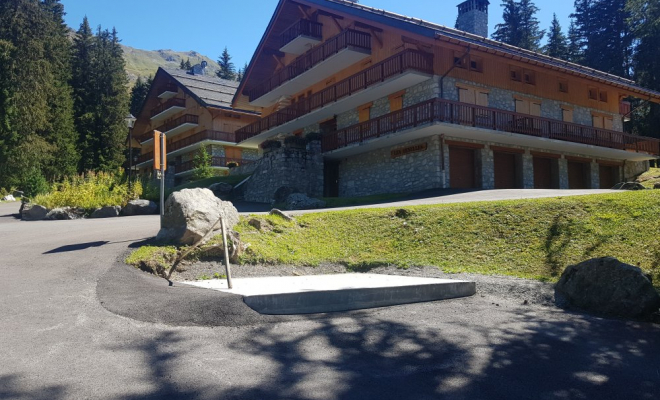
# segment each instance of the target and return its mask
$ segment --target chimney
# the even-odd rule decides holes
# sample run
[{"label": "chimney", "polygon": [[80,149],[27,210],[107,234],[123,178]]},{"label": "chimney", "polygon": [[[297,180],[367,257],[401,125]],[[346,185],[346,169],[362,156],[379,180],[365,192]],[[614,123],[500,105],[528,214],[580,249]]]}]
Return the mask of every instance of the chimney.
[{"label": "chimney", "polygon": [[208,64],[206,61],[202,61],[201,64],[198,64],[194,65],[189,73],[191,75],[206,75],[206,69]]},{"label": "chimney", "polygon": [[458,8],[458,17],[456,23],[456,29],[471,33],[479,36],[488,37],[488,12],[489,0],[467,0],[457,6]]}]

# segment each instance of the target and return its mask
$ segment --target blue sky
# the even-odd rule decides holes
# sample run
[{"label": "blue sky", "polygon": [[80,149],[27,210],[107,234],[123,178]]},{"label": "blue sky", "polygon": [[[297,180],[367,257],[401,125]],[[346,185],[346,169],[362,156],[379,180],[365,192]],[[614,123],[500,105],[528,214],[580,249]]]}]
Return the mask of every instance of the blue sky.
[{"label": "blue sky", "polygon": [[[116,27],[124,45],[147,50],[170,49],[178,51],[195,50],[216,60],[226,45],[236,65],[240,66],[249,61],[273,13],[278,0],[65,0],[61,0],[65,7],[67,24],[77,30],[84,16],[88,17],[93,28],[99,25],[109,28]],[[360,0],[362,4],[452,27],[455,23],[457,12],[456,6],[461,0]],[[536,0],[535,3],[540,10],[537,16],[543,29],[548,29],[554,11],[560,19],[563,29],[567,31],[570,14],[573,10],[573,0]],[[495,25],[501,21],[502,8],[499,0],[491,0],[489,16],[491,33]]]}]

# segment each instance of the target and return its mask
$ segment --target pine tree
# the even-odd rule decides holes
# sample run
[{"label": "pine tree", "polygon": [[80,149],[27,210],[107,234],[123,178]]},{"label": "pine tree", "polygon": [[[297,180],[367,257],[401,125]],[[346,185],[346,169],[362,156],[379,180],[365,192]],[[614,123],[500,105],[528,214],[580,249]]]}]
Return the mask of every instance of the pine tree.
[{"label": "pine tree", "polygon": [[151,87],[153,81],[153,77],[149,76],[144,82],[139,76],[131,91],[130,104],[130,113],[137,117],[142,108]]},{"label": "pine tree", "polygon": [[548,41],[544,49],[544,53],[552,57],[567,60],[569,51],[568,46],[568,40],[562,31],[561,26],[557,17],[554,13],[553,18],[549,33]]},{"label": "pine tree", "polygon": [[581,43],[581,37],[574,20],[571,20],[571,23],[569,27],[568,37],[567,60],[578,64],[582,63],[583,55],[583,51]]},{"label": "pine tree", "polygon": [[180,64],[179,69],[183,70],[187,69],[185,67],[185,61],[184,63],[183,59],[181,59],[181,63]]},{"label": "pine tree", "polygon": [[226,46],[223,52],[218,61],[220,68],[216,75],[220,78],[230,80],[234,80],[236,76],[235,67],[231,61],[231,57],[228,52],[227,48]]},{"label": "pine tree", "polygon": [[539,28],[539,21],[534,15],[539,11],[532,0],[502,0],[503,14],[504,23],[496,25],[495,31],[491,37],[496,40],[515,46],[534,51],[540,51],[540,42],[545,35],[545,31]]},{"label": "pine tree", "polygon": [[193,174],[193,180],[198,180],[208,178],[214,175],[211,163],[212,162],[211,157],[208,152],[205,146],[202,146],[194,157],[193,162],[194,169]]},{"label": "pine tree", "polygon": [[244,78],[248,68],[248,66],[247,62],[246,62],[243,68],[239,69],[236,79],[239,82],[241,82]]},{"label": "pine tree", "polygon": [[184,69],[188,71],[190,71],[192,69],[193,65],[191,63],[189,58],[188,57],[184,65],[185,67]]}]

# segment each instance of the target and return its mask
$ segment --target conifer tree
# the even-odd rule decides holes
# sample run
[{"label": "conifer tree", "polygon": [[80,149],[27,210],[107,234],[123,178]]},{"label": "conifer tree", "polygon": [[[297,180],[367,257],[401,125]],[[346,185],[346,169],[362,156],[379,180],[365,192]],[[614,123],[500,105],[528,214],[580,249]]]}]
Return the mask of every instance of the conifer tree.
[{"label": "conifer tree", "polygon": [[220,78],[230,80],[234,80],[236,76],[235,66],[231,61],[231,57],[228,52],[228,51],[226,46],[223,52],[218,61],[220,68],[217,72],[217,76]]},{"label": "conifer tree", "polygon": [[548,41],[544,49],[545,54],[549,55],[549,56],[566,60],[568,59],[568,40],[562,31],[561,26],[557,17],[554,13],[553,18],[549,32]]},{"label": "conifer tree", "polygon": [[243,68],[239,69],[236,79],[239,82],[241,82],[245,76],[246,72],[247,72],[248,66],[247,62],[246,62]]},{"label": "conifer tree", "polygon": [[194,169],[193,174],[193,180],[198,180],[208,178],[213,176],[212,161],[211,157],[207,150],[205,146],[202,146],[194,157],[193,162]]},{"label": "conifer tree", "polygon": [[137,117],[142,108],[150,89],[153,81],[153,77],[149,76],[144,82],[139,76],[131,91],[130,106],[130,113]]},{"label": "conifer tree", "polygon": [[179,69],[183,70],[187,69],[185,67],[185,63],[183,59],[181,59],[181,63],[180,64]]},{"label": "conifer tree", "polygon": [[571,20],[568,33],[568,37],[567,60],[576,63],[580,64],[582,62],[583,54],[583,50],[581,44],[581,37],[574,20]]},{"label": "conifer tree", "polygon": [[532,0],[502,0],[503,14],[504,23],[496,25],[495,31],[491,37],[496,40],[515,46],[534,51],[540,51],[540,41],[545,36],[545,31],[539,28],[539,22],[535,15],[539,11]]},{"label": "conifer tree", "polygon": [[187,59],[184,65],[184,69],[188,71],[190,71],[192,68],[193,67],[191,61],[190,63],[190,58],[187,58]]}]

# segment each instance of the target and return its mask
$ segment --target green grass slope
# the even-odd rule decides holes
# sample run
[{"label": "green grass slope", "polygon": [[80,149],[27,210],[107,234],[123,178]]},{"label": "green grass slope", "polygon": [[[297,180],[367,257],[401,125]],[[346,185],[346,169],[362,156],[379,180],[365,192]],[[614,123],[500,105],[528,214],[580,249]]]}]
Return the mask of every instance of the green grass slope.
[{"label": "green grass slope", "polygon": [[308,214],[297,217],[295,222],[288,222],[275,216],[257,217],[268,221],[269,227],[259,232],[243,220],[237,228],[243,240],[251,245],[242,259],[242,263],[277,263],[301,265],[317,265],[324,262],[342,263],[357,269],[379,265],[413,266],[417,265],[436,266],[447,272],[465,272],[483,274],[498,274],[552,281],[556,281],[566,266],[594,257],[613,256],[640,267],[660,280],[660,191],[643,191],[578,197],[407,207],[404,212],[393,209],[357,210]]},{"label": "green grass slope", "polygon": [[171,68],[178,68],[182,60],[185,61],[189,58],[192,65],[198,64],[202,61],[207,61],[210,69],[214,71],[219,69],[217,62],[209,58],[194,51],[184,52],[178,52],[171,50],[158,50],[152,51],[137,49],[127,46],[122,46],[126,63],[126,70],[131,82],[136,81],[138,77],[146,78],[155,75],[158,67]]}]

